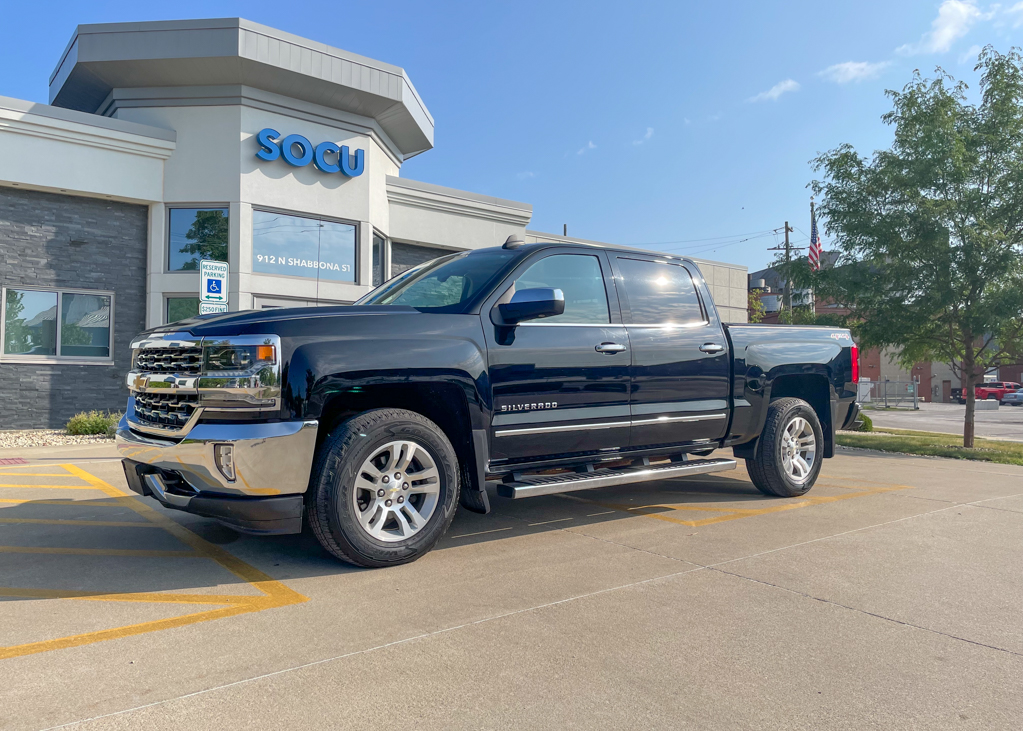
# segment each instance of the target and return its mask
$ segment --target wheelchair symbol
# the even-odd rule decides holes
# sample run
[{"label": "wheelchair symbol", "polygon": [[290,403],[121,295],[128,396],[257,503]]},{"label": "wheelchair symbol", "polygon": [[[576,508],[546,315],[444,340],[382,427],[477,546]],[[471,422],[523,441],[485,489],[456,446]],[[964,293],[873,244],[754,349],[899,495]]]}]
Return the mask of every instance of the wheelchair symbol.
[{"label": "wheelchair symbol", "polygon": [[207,293],[221,293],[221,284],[220,280],[209,279],[211,280],[207,280]]}]

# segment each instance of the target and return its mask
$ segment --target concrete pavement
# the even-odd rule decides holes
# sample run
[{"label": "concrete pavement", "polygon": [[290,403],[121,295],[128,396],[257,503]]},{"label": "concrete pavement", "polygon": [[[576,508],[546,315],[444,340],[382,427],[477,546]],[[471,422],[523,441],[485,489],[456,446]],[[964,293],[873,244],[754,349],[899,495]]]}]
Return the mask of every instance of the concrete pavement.
[{"label": "concrete pavement", "polygon": [[332,561],[309,536],[251,538],[127,495],[119,465],[96,450],[67,459],[38,452],[27,465],[0,468],[0,655],[0,729],[43,729],[69,724],[75,729],[432,728],[1019,728],[1023,722],[1019,691],[1023,684],[1023,469],[848,451],[825,463],[820,483],[805,499],[768,499],[755,492],[744,471],[518,501],[494,499],[494,515],[460,513],[438,549],[414,564],[383,570],[355,570]]}]

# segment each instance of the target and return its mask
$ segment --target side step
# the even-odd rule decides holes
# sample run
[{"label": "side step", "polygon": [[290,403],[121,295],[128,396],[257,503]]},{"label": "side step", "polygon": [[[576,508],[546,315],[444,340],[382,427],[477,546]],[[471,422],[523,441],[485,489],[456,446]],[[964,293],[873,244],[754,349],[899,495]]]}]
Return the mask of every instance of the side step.
[{"label": "side step", "polygon": [[677,477],[733,470],[737,464],[734,459],[719,458],[692,460],[655,466],[635,466],[613,469],[607,468],[585,473],[568,473],[556,475],[546,475],[524,476],[513,482],[499,483],[497,487],[498,496],[513,499],[658,480]]}]

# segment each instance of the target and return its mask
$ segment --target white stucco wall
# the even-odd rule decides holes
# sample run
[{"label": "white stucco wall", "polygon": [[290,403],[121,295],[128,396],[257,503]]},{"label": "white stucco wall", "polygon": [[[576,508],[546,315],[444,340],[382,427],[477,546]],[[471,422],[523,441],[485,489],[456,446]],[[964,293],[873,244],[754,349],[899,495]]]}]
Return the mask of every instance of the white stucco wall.
[{"label": "white stucco wall", "polygon": [[163,200],[164,165],[175,149],[175,133],[167,129],[156,129],[0,96],[0,184],[147,203]]}]

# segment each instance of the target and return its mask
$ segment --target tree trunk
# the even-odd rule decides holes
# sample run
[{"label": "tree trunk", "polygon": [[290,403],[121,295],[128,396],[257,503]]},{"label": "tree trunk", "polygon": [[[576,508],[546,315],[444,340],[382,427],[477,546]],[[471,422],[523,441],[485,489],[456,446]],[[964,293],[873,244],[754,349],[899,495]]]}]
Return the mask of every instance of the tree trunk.
[{"label": "tree trunk", "polygon": [[963,447],[968,448],[974,447],[975,418],[975,392],[974,388],[976,363],[972,336],[968,336],[965,349],[965,355],[963,363],[964,385],[966,404],[963,439]]}]

